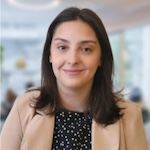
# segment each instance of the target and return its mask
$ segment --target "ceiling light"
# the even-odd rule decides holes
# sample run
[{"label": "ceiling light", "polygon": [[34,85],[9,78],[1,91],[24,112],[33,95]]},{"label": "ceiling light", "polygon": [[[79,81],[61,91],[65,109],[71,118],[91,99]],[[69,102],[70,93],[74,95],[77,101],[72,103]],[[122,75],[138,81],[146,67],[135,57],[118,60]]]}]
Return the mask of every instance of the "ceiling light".
[{"label": "ceiling light", "polygon": [[51,1],[43,3],[33,3],[35,4],[28,2],[29,3],[22,2],[18,0],[8,0],[9,3],[17,7],[22,8],[33,10],[44,10],[53,8],[59,5],[60,1],[56,0]]}]

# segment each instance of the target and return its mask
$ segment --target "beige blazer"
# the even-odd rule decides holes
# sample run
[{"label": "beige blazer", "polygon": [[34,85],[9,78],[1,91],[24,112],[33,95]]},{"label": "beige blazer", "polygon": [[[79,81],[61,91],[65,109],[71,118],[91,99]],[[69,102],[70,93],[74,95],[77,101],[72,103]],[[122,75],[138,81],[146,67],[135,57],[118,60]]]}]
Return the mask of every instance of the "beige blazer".
[{"label": "beige blazer", "polygon": [[[53,136],[55,117],[47,115],[42,111],[35,112],[33,108],[29,106],[29,101],[34,99],[34,97],[39,95],[38,91],[26,93],[18,97],[3,127],[1,134],[1,150],[51,150]],[[93,120],[92,123],[92,150],[148,150],[148,146],[142,120],[141,113],[141,108],[136,104],[132,103],[128,101],[123,101],[118,104],[121,107],[127,107],[123,111],[124,115],[122,119],[113,124],[106,127],[99,125]]]}]

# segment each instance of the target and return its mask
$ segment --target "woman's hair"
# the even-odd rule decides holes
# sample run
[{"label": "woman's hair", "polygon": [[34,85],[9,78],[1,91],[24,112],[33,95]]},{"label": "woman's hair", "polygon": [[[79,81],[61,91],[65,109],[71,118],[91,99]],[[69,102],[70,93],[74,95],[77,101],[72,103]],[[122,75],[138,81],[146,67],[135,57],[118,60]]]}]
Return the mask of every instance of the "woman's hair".
[{"label": "woman's hair", "polygon": [[[101,53],[102,55],[101,60],[102,64],[101,65],[97,70],[95,75],[94,78],[93,84],[90,96],[88,100],[88,107],[86,108],[90,108],[90,113],[97,123],[108,125],[113,123],[117,121],[122,115],[120,114],[120,110],[121,110],[116,104],[116,102],[120,99],[121,99],[119,92],[117,93],[113,92],[113,80],[112,80],[114,69],[114,65],[111,47],[109,41],[108,37],[102,22],[98,16],[92,11],[89,9],[79,9],[75,7],[71,7],[62,11],[53,21],[49,27],[44,47],[42,59],[42,74],[41,81],[40,96],[36,99],[38,100],[35,104],[35,109],[43,109],[47,106],[48,107],[50,107],[49,110],[48,114],[51,114],[55,112],[55,111],[58,107],[59,100],[59,96],[57,88],[56,79],[52,68],[52,64],[49,62],[50,50],[52,39],[57,27],[62,23],[69,21],[80,20],[90,25],[96,34],[96,35],[101,47]],[[87,109],[85,112],[88,111]]]}]

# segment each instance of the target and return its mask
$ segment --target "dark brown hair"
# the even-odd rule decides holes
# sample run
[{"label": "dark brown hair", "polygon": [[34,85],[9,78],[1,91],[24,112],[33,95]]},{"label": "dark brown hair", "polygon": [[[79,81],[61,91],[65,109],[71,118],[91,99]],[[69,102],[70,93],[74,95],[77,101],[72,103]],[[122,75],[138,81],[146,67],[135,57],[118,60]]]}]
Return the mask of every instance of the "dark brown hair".
[{"label": "dark brown hair", "polygon": [[108,125],[113,123],[117,121],[121,116],[120,111],[121,110],[116,104],[116,103],[121,97],[120,98],[121,93],[115,93],[113,90],[113,80],[112,80],[114,69],[114,65],[111,47],[109,41],[108,36],[101,20],[94,12],[89,9],[79,9],[75,7],[71,7],[62,11],[53,21],[49,27],[44,47],[42,59],[42,77],[41,82],[40,95],[36,104],[35,103],[35,108],[39,110],[44,108],[47,106],[51,107],[49,109],[48,115],[54,113],[57,108],[58,108],[59,96],[57,88],[56,79],[56,78],[53,72],[52,65],[49,61],[50,49],[52,38],[57,27],[62,23],[67,21],[80,20],[86,23],[91,26],[91,27],[95,32],[98,40],[101,46],[102,59],[102,63],[101,67],[98,68],[95,75],[91,92],[88,102],[88,105],[90,109],[90,112],[92,116],[95,120],[96,122],[104,125]]}]

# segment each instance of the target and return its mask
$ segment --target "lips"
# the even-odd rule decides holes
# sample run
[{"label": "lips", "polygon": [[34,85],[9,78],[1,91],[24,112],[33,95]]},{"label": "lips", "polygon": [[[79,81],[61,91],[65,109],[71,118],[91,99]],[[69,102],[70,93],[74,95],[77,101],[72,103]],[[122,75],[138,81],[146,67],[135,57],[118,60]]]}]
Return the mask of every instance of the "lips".
[{"label": "lips", "polygon": [[68,75],[72,75],[73,76],[78,75],[84,70],[76,69],[63,69],[64,72]]}]

